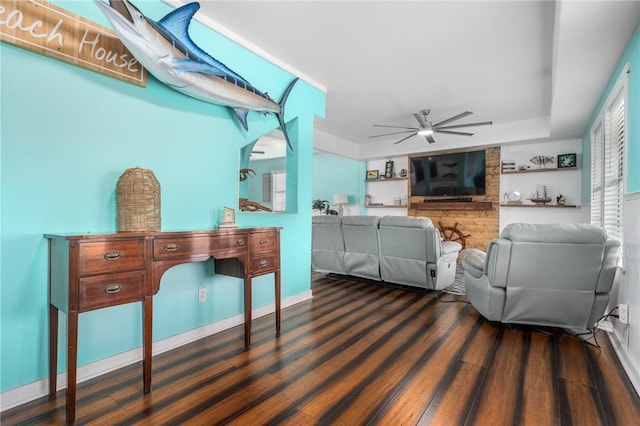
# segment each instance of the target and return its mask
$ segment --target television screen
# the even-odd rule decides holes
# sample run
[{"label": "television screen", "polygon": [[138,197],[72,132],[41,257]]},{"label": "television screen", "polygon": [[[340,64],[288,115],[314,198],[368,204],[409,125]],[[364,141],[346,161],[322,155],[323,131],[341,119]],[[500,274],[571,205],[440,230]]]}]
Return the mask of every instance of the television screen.
[{"label": "television screen", "polygon": [[454,196],[485,195],[486,191],[485,184],[485,150],[425,156],[411,158],[410,164],[411,196]]}]

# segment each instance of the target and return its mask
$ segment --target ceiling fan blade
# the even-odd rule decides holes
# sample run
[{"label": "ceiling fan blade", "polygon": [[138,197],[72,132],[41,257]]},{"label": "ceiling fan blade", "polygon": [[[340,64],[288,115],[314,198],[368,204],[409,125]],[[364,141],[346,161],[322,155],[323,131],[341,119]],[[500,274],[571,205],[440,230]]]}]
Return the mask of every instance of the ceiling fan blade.
[{"label": "ceiling fan blade", "polygon": [[446,126],[438,126],[438,129],[448,129],[466,127],[473,126],[492,125],[492,121],[487,121],[485,122],[479,122],[463,124]]},{"label": "ceiling fan blade", "polygon": [[431,144],[435,143],[435,142],[434,138],[430,135],[429,135],[425,136],[425,137],[429,144]]},{"label": "ceiling fan blade", "polygon": [[400,126],[386,125],[385,125],[375,124],[372,126],[377,127],[396,128],[409,130],[416,131],[420,129],[413,127]]},{"label": "ceiling fan blade", "polygon": [[422,114],[418,113],[414,113],[413,115],[418,122],[421,128],[425,128],[428,127],[428,126],[423,117]]},{"label": "ceiling fan blade", "polygon": [[446,130],[434,129],[434,132],[448,134],[456,135],[469,136],[473,136],[474,134],[475,133],[471,133],[452,131]]},{"label": "ceiling fan blade", "polygon": [[459,114],[455,116],[449,118],[433,125],[433,127],[439,126],[459,119],[467,116],[473,114],[473,113],[469,111],[465,111],[465,112]]},{"label": "ceiling fan blade", "polygon": [[394,135],[401,134],[409,133],[414,132],[415,134],[415,130],[405,130],[407,131],[396,132],[369,136],[369,138],[374,138],[384,136]]},{"label": "ceiling fan blade", "polygon": [[394,142],[394,144],[398,144],[418,134],[417,133],[417,132],[414,133],[396,142]]}]

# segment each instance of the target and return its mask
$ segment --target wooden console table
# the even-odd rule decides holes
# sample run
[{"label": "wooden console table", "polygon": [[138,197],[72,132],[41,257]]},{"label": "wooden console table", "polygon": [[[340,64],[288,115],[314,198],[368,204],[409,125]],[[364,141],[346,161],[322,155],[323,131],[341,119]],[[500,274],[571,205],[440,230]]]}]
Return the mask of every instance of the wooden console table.
[{"label": "wooden console table", "polygon": [[280,279],[280,228],[234,228],[218,230],[174,232],[159,232],[70,235],[44,235],[49,241],[49,395],[55,395],[57,386],[58,315],[60,309],[67,314],[67,372],[66,417],[68,424],[75,420],[78,324],[79,313],[131,302],[143,302],[143,370],[144,394],[151,391],[152,333],[152,298],[159,290],[161,277],[166,270],[179,264],[204,261],[212,257],[216,260],[215,273],[244,278],[244,332],[245,348],[250,346],[251,322],[252,278],[274,272],[276,333],[280,332],[281,286]]}]

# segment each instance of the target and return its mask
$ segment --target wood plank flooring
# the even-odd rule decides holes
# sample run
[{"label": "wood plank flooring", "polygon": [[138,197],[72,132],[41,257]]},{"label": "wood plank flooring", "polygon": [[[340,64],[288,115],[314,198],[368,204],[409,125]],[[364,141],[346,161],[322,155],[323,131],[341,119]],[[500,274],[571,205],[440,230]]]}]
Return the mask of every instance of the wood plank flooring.
[{"label": "wood plank flooring", "polygon": [[[282,335],[275,336],[272,315],[254,320],[251,350],[244,350],[241,326],[154,357],[152,393],[144,395],[142,391],[142,369],[139,363],[78,385],[77,424],[106,425],[211,425],[220,424],[243,425],[557,425],[637,425],[640,421],[640,400],[623,372],[604,332],[599,335],[600,349],[554,329],[514,328],[486,322],[462,296],[441,293],[439,301],[432,294],[313,274],[313,300],[282,310]],[[26,424],[33,425],[64,424],[65,392],[60,390],[54,399],[45,397],[4,412],[0,418],[2,425]]]}]

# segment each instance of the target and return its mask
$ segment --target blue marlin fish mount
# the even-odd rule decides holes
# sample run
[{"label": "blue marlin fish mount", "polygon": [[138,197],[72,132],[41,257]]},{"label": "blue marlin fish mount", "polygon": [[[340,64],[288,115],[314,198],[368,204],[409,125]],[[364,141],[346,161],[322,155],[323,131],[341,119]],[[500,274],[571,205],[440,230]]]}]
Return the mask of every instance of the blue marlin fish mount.
[{"label": "blue marlin fish mount", "polygon": [[252,86],[247,80],[201,49],[189,38],[188,29],[191,20],[200,7],[198,2],[191,3],[174,10],[157,22],[148,18],[135,6],[127,0],[109,0],[109,5],[100,0],[94,0],[110,22],[115,32],[122,42],[134,56],[155,78],[176,91],[197,99],[231,108],[234,112],[243,128],[248,131],[247,116],[249,111],[255,111],[265,114],[275,114],[288,145],[292,149],[284,120],[284,106],[291,91],[298,79],[294,78],[286,88],[279,102]]}]

